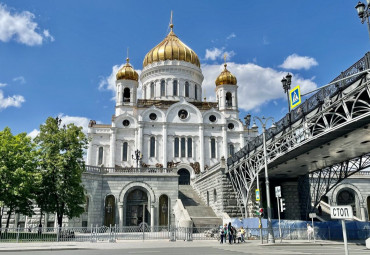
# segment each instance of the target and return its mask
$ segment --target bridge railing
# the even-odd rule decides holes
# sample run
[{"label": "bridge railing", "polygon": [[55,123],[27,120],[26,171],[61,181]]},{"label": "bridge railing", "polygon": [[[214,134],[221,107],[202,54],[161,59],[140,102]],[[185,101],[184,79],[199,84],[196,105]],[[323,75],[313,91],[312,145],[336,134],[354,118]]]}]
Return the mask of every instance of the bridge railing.
[{"label": "bridge railing", "polygon": [[[326,99],[330,99],[332,98],[355,82],[360,79],[364,75],[357,75],[349,78],[338,82],[331,85],[323,88],[309,98],[298,107],[291,111],[290,116],[288,114],[284,117],[275,123],[276,127],[274,130],[270,128],[266,130],[266,140],[269,140],[276,135],[280,133],[287,128],[292,124],[302,119],[302,118],[322,105]],[[350,76],[357,73],[370,68],[370,52],[367,52],[364,57],[363,57],[351,66],[330,82],[331,83],[336,81]],[[227,159],[227,165],[229,166],[254,150],[263,144],[263,139],[261,134],[248,142],[243,148]]]}]

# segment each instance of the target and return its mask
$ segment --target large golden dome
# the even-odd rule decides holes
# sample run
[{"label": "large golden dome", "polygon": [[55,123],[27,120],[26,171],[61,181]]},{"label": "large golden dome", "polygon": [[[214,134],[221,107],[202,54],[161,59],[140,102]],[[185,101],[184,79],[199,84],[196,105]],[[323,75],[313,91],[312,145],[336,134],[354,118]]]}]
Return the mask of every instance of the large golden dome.
[{"label": "large golden dome", "polygon": [[119,70],[116,75],[116,79],[119,80],[123,79],[126,80],[133,80],[138,81],[138,74],[129,63],[129,58],[126,59],[126,64],[120,69]]},{"label": "large golden dome", "polygon": [[224,66],[224,70],[221,73],[217,78],[215,82],[216,86],[228,84],[226,85],[235,85],[237,84],[237,80],[235,76],[229,71],[226,69],[227,65],[225,62]]},{"label": "large golden dome", "polygon": [[196,53],[189,47],[185,44],[174,34],[173,30],[173,26],[171,23],[171,31],[164,40],[147,53],[144,59],[143,63],[143,67],[144,67],[154,62],[169,60],[179,60],[188,62],[200,67],[200,62],[198,57]]}]

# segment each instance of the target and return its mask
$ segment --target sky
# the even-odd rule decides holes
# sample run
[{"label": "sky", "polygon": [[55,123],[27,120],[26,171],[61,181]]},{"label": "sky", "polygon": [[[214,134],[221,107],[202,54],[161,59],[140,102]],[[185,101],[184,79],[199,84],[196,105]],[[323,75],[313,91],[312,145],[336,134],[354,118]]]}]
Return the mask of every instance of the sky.
[{"label": "sky", "polygon": [[173,10],[174,33],[196,52],[200,59],[204,80],[202,87],[208,101],[215,101],[215,80],[223,68],[223,54],[227,53],[228,70],[237,77],[240,120],[246,115],[273,117],[277,122],[288,112],[288,103],[280,81],[288,72],[292,74],[292,88],[300,84],[302,94],[328,83],[363,56],[369,50],[370,42],[366,26],[360,22],[355,9],[356,0],[324,1],[315,0],[307,1],[288,0],[270,1],[265,0],[225,1],[168,1],[78,0],[52,1],[20,0],[0,1],[0,131],[9,126],[14,134],[26,132],[33,137],[37,134],[40,125],[50,116],[55,117],[60,116],[64,123],[73,123],[83,126],[85,133],[90,119],[109,124],[114,113],[114,74],[125,61],[127,48],[129,48],[130,63],[140,73],[145,54],[162,41],[169,31],[170,14]]}]

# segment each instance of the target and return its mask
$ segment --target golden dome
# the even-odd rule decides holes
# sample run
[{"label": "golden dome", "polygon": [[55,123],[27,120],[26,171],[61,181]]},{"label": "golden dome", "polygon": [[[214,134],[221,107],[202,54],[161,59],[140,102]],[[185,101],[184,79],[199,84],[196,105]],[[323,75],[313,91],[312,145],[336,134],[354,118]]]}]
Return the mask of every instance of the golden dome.
[{"label": "golden dome", "polygon": [[116,79],[119,80],[123,79],[126,80],[133,80],[138,81],[138,74],[132,67],[129,63],[129,58],[126,59],[126,64],[120,69],[118,71],[116,75]]},{"label": "golden dome", "polygon": [[173,29],[173,24],[170,24],[171,30],[164,40],[146,54],[143,63],[143,67],[144,67],[154,62],[169,60],[179,60],[188,62],[200,67],[200,62],[198,57],[196,53],[189,47],[185,44],[174,34]]},{"label": "golden dome", "polygon": [[226,68],[227,64],[225,62],[224,67],[225,67],[223,71],[221,73],[217,78],[215,82],[216,86],[223,85],[235,85],[237,84],[237,80],[235,76],[229,72]]}]

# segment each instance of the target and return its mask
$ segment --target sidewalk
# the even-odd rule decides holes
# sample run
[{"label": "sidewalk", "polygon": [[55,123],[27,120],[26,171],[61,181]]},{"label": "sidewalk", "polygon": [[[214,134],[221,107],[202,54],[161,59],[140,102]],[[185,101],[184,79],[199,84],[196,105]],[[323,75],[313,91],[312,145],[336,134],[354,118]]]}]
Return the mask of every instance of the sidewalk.
[{"label": "sidewalk", "polygon": [[[93,243],[89,242],[65,242],[23,243],[0,243],[0,252],[15,251],[44,251],[67,250],[99,250],[120,249],[147,248],[192,247],[219,247],[226,246],[230,247],[245,246],[260,246],[261,244],[259,240],[247,240],[246,243],[236,244],[228,245],[230,244],[221,244],[215,240],[198,240],[189,242],[187,241],[179,240],[175,242],[171,242],[165,239],[161,240],[118,240],[116,243],[102,242]],[[321,246],[334,245],[343,245],[343,242],[331,241],[315,241],[317,243],[300,240],[285,240],[281,243],[277,239],[275,244],[268,244],[264,243],[263,246],[309,246],[313,245],[316,246],[323,245]],[[352,242],[348,245],[361,245],[361,242],[355,243]]]}]

